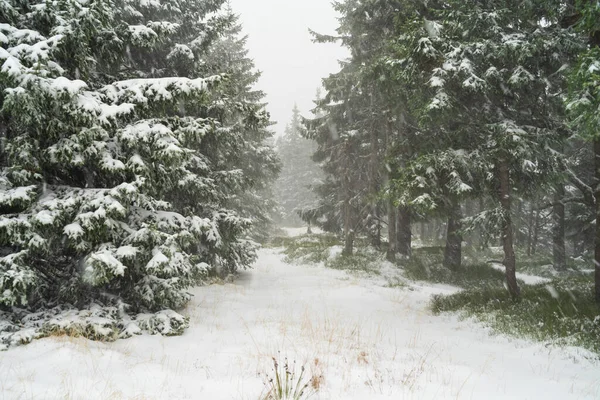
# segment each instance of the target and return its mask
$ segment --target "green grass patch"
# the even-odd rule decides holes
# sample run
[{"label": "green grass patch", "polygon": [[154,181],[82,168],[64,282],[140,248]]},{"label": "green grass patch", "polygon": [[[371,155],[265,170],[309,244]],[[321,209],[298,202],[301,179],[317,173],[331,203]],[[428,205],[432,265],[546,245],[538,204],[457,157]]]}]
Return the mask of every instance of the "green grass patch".
[{"label": "green grass patch", "polygon": [[284,247],[283,253],[286,255],[286,261],[290,262],[313,263],[323,263],[325,267],[338,270],[343,270],[358,273],[364,273],[378,275],[380,266],[384,259],[384,254],[368,246],[366,239],[360,238],[355,241],[356,245],[352,256],[346,256],[341,254],[343,243],[337,236],[330,234],[313,234],[296,237],[282,237],[273,239],[271,247]]},{"label": "green grass patch", "polygon": [[373,275],[380,275],[380,266],[383,261],[382,257],[379,253],[372,252],[367,248],[360,248],[355,250],[354,254],[352,256],[338,255],[329,259],[325,263],[326,267],[339,270],[344,270],[352,272],[365,273]]},{"label": "green grass patch", "polygon": [[580,346],[600,354],[600,307],[594,302],[592,294],[593,286],[589,278],[581,276],[569,280],[561,279],[545,284],[530,286],[522,286],[522,297],[514,301],[503,287],[485,287],[467,290],[448,296],[433,296],[432,305],[434,312],[460,312],[467,316],[472,316],[498,332],[504,333],[520,338],[524,337],[539,341],[550,342],[560,345],[569,345]]},{"label": "green grass patch", "polygon": [[411,259],[403,263],[407,278],[416,280],[448,284],[467,289],[488,287],[495,288],[504,288],[505,276],[503,272],[493,268],[489,264],[481,263],[466,264],[457,270],[453,271],[446,268],[442,265],[444,253],[444,247],[422,247],[414,250]]},{"label": "green grass patch", "polygon": [[271,247],[284,247],[283,253],[286,255],[288,262],[298,262],[315,263],[324,262],[330,258],[331,248],[335,246],[341,246],[342,242],[335,235],[329,234],[314,234],[295,237],[281,237],[273,239],[271,243]]}]

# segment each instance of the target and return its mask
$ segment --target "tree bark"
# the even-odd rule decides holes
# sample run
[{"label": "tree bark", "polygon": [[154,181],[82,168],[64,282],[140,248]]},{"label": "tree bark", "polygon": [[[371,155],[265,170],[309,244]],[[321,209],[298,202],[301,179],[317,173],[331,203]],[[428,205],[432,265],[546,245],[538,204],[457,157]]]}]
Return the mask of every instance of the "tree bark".
[{"label": "tree bark", "polygon": [[410,210],[407,208],[402,206],[398,208],[397,221],[398,219],[396,230],[397,228],[397,249],[398,253],[405,257],[409,258],[411,255],[412,240],[411,223],[411,219]]},{"label": "tree bark", "polygon": [[[476,231],[479,237],[478,246],[481,251],[485,250],[488,246],[488,235],[484,234],[485,233],[481,227],[477,227]],[[480,196],[478,200],[478,212],[481,213],[486,210],[485,209],[485,201],[484,197]]]},{"label": "tree bark", "polygon": [[352,256],[353,254],[354,240],[354,234],[355,236],[354,230],[351,229],[345,233],[345,243],[342,255],[347,256]]},{"label": "tree bark", "polygon": [[565,237],[565,207],[563,202],[565,194],[565,189],[564,185],[560,184],[555,187],[553,210],[553,265],[556,270],[562,271],[566,270],[566,260]]},{"label": "tree bark", "polygon": [[341,255],[347,256],[351,256],[353,253],[354,237],[354,233],[352,221],[352,213],[349,194],[349,190],[346,188],[346,199],[344,202],[344,240],[345,244]]},{"label": "tree bark", "polygon": [[349,200],[344,203],[344,248],[341,255],[348,256],[352,256],[353,252],[354,238],[354,231],[352,227],[352,219]]},{"label": "tree bark", "polygon": [[507,159],[499,159],[497,165],[499,181],[500,185],[498,193],[503,213],[502,226],[502,239],[504,254],[504,264],[506,271],[507,284],[509,292],[514,299],[520,297],[520,291],[516,277],[516,259],[513,244],[513,231],[511,213],[511,193],[509,165]]},{"label": "tree bark", "polygon": [[453,201],[452,208],[448,220],[445,251],[443,265],[447,268],[454,271],[458,270],[461,266],[462,256],[462,242],[463,238],[460,231],[462,227],[461,223],[462,213],[460,205],[455,201]]},{"label": "tree bark", "polygon": [[379,211],[379,206],[376,194],[379,192],[379,156],[379,140],[376,129],[372,128],[371,131],[371,142],[370,167],[369,176],[371,187],[371,195],[373,196],[371,208],[372,215],[375,222],[374,230],[371,232],[372,238],[372,245],[379,250],[381,246],[381,227]]},{"label": "tree bark", "polygon": [[533,238],[532,243],[532,247],[531,254],[534,255],[536,254],[539,241],[540,215],[540,211],[536,209],[534,216]]},{"label": "tree bark", "polygon": [[397,252],[396,247],[397,243],[396,234],[396,212],[394,204],[392,199],[388,199],[388,205],[387,203],[388,211],[388,247],[386,257],[388,261],[393,262],[396,260],[396,254]]},{"label": "tree bark", "polygon": [[535,219],[535,203],[532,201],[530,204],[530,206],[528,218],[528,227],[527,250],[527,255],[530,256],[532,255],[533,236]]},{"label": "tree bark", "polygon": [[[600,184],[597,184],[595,191],[595,208],[596,216],[595,239],[595,255],[594,259],[595,269],[595,298],[596,302],[600,303]],[[595,178],[597,182],[600,182],[600,138],[594,138],[595,173]]]},{"label": "tree bark", "polygon": [[522,245],[523,240],[522,239],[522,223],[521,219],[523,210],[523,203],[522,199],[518,198],[517,203],[515,218],[513,222],[514,228],[514,243],[515,247],[520,248]]}]

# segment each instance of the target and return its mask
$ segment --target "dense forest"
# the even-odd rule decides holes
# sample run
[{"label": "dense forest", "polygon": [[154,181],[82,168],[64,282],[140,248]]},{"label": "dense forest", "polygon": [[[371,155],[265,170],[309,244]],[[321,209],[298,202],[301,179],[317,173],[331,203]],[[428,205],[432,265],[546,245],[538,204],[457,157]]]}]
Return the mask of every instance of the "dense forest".
[{"label": "dense forest", "polygon": [[0,0],[0,399],[208,399],[303,400],[472,399],[600,399],[600,0],[585,0],[279,0]]},{"label": "dense forest", "polygon": [[411,241],[415,236],[428,241],[445,240],[444,266],[453,271],[461,267],[463,245],[482,248],[499,243],[503,250],[508,289],[513,297],[519,297],[520,290],[515,273],[519,264],[516,254],[530,254],[542,250],[552,252],[554,269],[564,272],[573,259],[586,259],[595,272],[595,299],[600,302],[600,34],[600,8],[596,1],[463,1],[348,0],[333,2],[340,15],[337,35],[313,34],[316,42],[340,42],[350,51],[350,58],[341,62],[341,69],[323,80],[326,96],[316,101],[315,116],[303,120],[303,134],[319,146],[312,158],[321,165],[326,177],[318,187],[319,203],[308,215],[326,230],[344,235],[344,253],[351,256],[356,236],[368,236],[373,245],[386,251],[388,260],[411,256]]}]

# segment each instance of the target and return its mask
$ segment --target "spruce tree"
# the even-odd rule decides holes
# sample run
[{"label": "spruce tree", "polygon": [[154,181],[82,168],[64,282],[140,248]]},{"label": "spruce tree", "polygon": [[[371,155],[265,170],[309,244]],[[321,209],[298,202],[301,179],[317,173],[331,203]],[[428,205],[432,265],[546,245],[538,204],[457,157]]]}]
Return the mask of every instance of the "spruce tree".
[{"label": "spruce tree", "polygon": [[561,172],[554,149],[561,145],[568,132],[564,123],[562,100],[564,89],[564,77],[558,71],[569,62],[579,45],[577,36],[559,27],[558,3],[538,2],[521,3],[501,2],[478,2],[467,4],[460,2],[450,2],[448,7],[437,11],[441,25],[438,36],[424,40],[432,54],[438,54],[439,60],[432,69],[431,80],[437,90],[428,106],[434,126],[450,134],[459,129],[460,134],[468,135],[471,144],[467,151],[478,155],[489,166],[487,184],[497,200],[498,207],[492,214],[501,229],[509,291],[514,296],[520,295],[515,275],[516,262],[514,250],[513,212],[512,205],[515,190],[525,193],[550,180],[552,175]]},{"label": "spruce tree", "polygon": [[[596,183],[600,178],[600,117],[598,111],[600,104],[600,6],[596,1],[577,0],[572,15],[564,21],[567,26],[575,26],[587,36],[588,46],[579,56],[578,64],[572,73],[570,97],[567,104],[576,127],[583,138],[589,139],[593,142],[594,166]],[[595,203],[595,253],[594,257],[595,279],[595,300],[600,303],[600,188],[598,185],[593,191]],[[584,188],[584,193],[588,192],[587,188]]]},{"label": "spruce tree", "polygon": [[84,3],[69,1],[1,2],[0,13],[7,23],[0,26],[0,81],[2,112],[1,127],[3,137],[0,212],[0,303],[3,307],[22,306],[33,309],[59,303],[83,306],[93,301],[107,304],[122,301],[135,311],[182,307],[190,298],[187,289],[213,270],[233,270],[249,266],[255,257],[254,244],[244,239],[251,222],[229,208],[230,196],[244,188],[245,172],[233,163],[231,141],[242,139],[224,125],[222,116],[230,112],[230,103],[223,102],[223,75],[206,76],[206,51],[230,20],[217,12],[224,1],[116,2],[101,0]]},{"label": "spruce tree", "polygon": [[225,12],[230,24],[208,50],[205,67],[211,74],[224,73],[227,78],[219,87],[220,102],[225,105],[223,113],[219,116],[220,134],[229,139],[223,145],[228,154],[220,160],[224,167],[239,172],[241,178],[237,187],[228,197],[227,206],[238,212],[239,215],[252,221],[251,236],[254,240],[264,241],[269,236],[273,222],[273,210],[276,206],[272,186],[280,171],[280,163],[274,149],[269,143],[273,141],[272,123],[266,108],[264,92],[255,88],[262,74],[256,69],[247,49],[247,36],[242,35],[242,28],[238,17],[228,5]]},{"label": "spruce tree", "polygon": [[284,135],[277,139],[276,146],[278,154],[284,164],[275,188],[277,201],[282,213],[280,224],[294,226],[300,225],[300,218],[309,224],[314,223],[314,219],[310,216],[316,205],[316,198],[311,188],[320,183],[321,176],[318,165],[311,159],[316,149],[313,143],[302,136],[302,118],[296,104],[292,111],[292,117],[285,129]]}]

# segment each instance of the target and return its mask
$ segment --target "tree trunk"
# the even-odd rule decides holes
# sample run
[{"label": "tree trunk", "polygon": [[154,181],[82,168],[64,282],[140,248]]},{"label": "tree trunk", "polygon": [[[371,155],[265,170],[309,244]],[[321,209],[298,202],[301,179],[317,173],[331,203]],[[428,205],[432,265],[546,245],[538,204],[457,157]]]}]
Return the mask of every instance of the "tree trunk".
[{"label": "tree trunk", "polygon": [[[595,189],[595,207],[596,216],[595,239],[595,256],[594,260],[595,268],[595,298],[598,303],[600,303],[600,185],[597,185]],[[595,138],[594,141],[595,171],[595,178],[598,183],[600,180],[600,138]]]},{"label": "tree trunk", "polygon": [[502,239],[504,254],[504,260],[508,289],[513,298],[519,298],[520,292],[516,277],[516,259],[513,244],[513,231],[511,213],[511,198],[510,175],[508,160],[500,159],[497,166],[500,186],[498,193],[504,217],[502,221]]},{"label": "tree trunk", "polygon": [[566,270],[565,230],[565,207],[563,202],[565,195],[565,186],[560,184],[555,187],[553,210],[553,265],[556,270],[562,271]]},{"label": "tree trunk", "polygon": [[396,258],[396,247],[397,243],[396,234],[396,214],[394,205],[392,199],[389,199],[387,204],[388,208],[388,243],[389,243],[386,256],[387,260],[391,262],[394,262]]},{"label": "tree trunk", "polygon": [[462,235],[460,231],[462,227],[461,225],[462,213],[460,205],[453,201],[452,208],[448,221],[444,259],[443,263],[444,267],[454,271],[458,270],[461,266],[462,256]]},{"label": "tree trunk", "polygon": [[[483,251],[484,250],[488,248],[488,236],[481,227],[478,227],[475,232],[478,234],[479,238],[478,244],[479,250]],[[485,201],[484,197],[479,197],[478,202],[478,212],[481,213],[486,210],[485,209]]]},{"label": "tree trunk", "polygon": [[530,208],[528,218],[528,227],[527,250],[527,255],[530,256],[532,255],[533,236],[535,219],[535,203],[532,201],[530,204]]},{"label": "tree trunk", "polygon": [[345,207],[346,208],[344,220],[344,248],[341,255],[348,256],[352,256],[353,252],[354,238],[354,231],[352,228],[351,216],[351,212],[349,208],[349,204],[346,204]]},{"label": "tree trunk", "polygon": [[372,200],[371,211],[373,218],[375,222],[375,226],[372,232],[372,245],[379,250],[381,246],[381,227],[379,211],[379,206],[376,194],[380,191],[379,182],[379,173],[380,169],[379,152],[379,140],[376,129],[371,128],[371,146],[369,180],[370,178]]},{"label": "tree trunk", "polygon": [[350,256],[353,254],[354,236],[354,232],[352,224],[352,213],[349,194],[349,190],[346,190],[346,199],[344,202],[344,240],[345,244],[341,255]]},{"label": "tree trunk", "polygon": [[371,245],[377,249],[381,249],[382,240],[381,236],[381,232],[382,228],[381,225],[381,221],[380,208],[376,201],[372,208],[372,214],[371,223],[368,230],[371,240]]},{"label": "tree trunk", "polygon": [[354,230],[351,229],[345,233],[345,241],[344,248],[342,254],[342,255],[347,256],[352,256],[353,254],[354,238],[355,234]]},{"label": "tree trunk", "polygon": [[514,221],[513,220],[514,228],[514,243],[515,247],[520,248],[522,245],[523,240],[522,239],[522,221],[521,221],[523,210],[523,203],[522,199],[518,198],[517,201],[517,208]]},{"label": "tree trunk", "polygon": [[407,258],[411,257],[412,238],[411,225],[411,219],[410,210],[406,207],[398,207],[397,221],[398,219],[396,230],[397,228],[397,249],[398,253]]},{"label": "tree trunk", "polygon": [[534,216],[533,238],[532,243],[532,247],[531,254],[534,255],[536,254],[539,240],[539,236],[540,220],[539,216],[540,212],[539,210],[536,210]]},{"label": "tree trunk", "polygon": [[308,221],[307,234],[312,234],[311,223],[309,222]]}]

